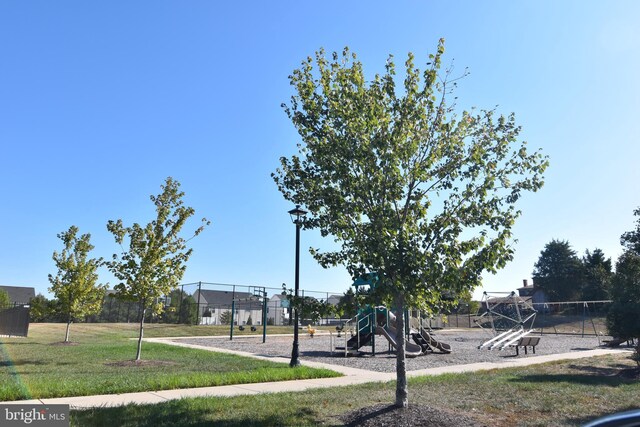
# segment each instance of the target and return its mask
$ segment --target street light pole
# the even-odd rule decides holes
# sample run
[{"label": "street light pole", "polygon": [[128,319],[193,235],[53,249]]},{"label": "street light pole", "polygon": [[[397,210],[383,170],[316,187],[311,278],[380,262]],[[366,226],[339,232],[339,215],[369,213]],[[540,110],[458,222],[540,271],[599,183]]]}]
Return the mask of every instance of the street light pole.
[{"label": "street light pole", "polygon": [[297,305],[299,292],[299,271],[300,249],[300,231],[302,223],[301,219],[307,212],[301,209],[299,205],[296,205],[296,208],[288,212],[290,215],[296,227],[296,242],[295,269],[294,308],[295,312],[294,323],[294,335],[292,353],[290,364],[290,367],[295,367],[300,365],[299,358],[299,347],[298,332],[299,314]]}]

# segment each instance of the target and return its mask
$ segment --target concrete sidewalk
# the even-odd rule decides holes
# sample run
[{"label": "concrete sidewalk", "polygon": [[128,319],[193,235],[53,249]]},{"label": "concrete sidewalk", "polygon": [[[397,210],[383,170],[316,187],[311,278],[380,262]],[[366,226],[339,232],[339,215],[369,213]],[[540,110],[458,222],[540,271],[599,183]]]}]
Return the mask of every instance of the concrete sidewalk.
[{"label": "concrete sidewalk", "polygon": [[[304,366],[330,369],[342,373],[343,377],[247,384],[172,390],[166,390],[120,394],[38,399],[6,402],[0,402],[4,404],[68,404],[73,409],[120,406],[132,403],[139,404],[154,404],[176,399],[211,396],[225,397],[266,393],[303,391],[309,389],[334,387],[374,382],[383,382],[395,380],[397,374],[376,372],[336,365],[300,360]],[[553,361],[578,359],[611,354],[618,354],[628,350],[614,349],[596,349],[586,351],[531,357],[499,363],[478,363],[463,365],[456,365],[412,371],[407,372],[408,377],[435,375],[446,373],[459,373],[534,365]],[[210,351],[222,352],[289,364],[289,359],[256,355],[244,352],[182,343],[168,342],[166,338],[144,339],[151,342],[160,342],[185,347],[203,349]]]}]

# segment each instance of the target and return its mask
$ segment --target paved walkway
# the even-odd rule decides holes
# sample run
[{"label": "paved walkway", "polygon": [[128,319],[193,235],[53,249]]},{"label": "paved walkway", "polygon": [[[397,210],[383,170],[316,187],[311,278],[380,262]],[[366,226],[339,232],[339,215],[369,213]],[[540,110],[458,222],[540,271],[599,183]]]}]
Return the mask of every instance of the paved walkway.
[{"label": "paved walkway", "polygon": [[[153,404],[175,399],[194,397],[251,395],[263,393],[285,392],[359,384],[370,382],[384,382],[394,380],[397,374],[376,372],[337,365],[306,361],[302,359],[301,363],[306,366],[325,368],[342,373],[343,377],[247,384],[224,386],[142,392],[111,395],[102,395],[25,400],[21,401],[1,402],[3,404],[68,404],[73,409],[119,406],[131,403],[142,404]],[[456,365],[412,371],[407,372],[408,377],[468,372],[493,369],[526,366],[561,360],[577,359],[610,354],[617,354],[628,350],[614,349],[597,349],[585,351],[530,357],[498,363],[478,363],[463,365]],[[289,359],[274,357],[266,357],[244,352],[183,343],[169,342],[167,338],[144,339],[150,342],[160,342],[183,347],[203,349],[210,351],[229,353],[271,361],[288,363]]]}]

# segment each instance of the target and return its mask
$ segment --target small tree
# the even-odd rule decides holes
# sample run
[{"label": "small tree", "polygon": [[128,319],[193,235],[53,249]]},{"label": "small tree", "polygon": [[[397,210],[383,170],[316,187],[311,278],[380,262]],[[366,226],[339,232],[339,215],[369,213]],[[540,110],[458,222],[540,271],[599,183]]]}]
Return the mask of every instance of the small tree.
[{"label": "small tree", "polygon": [[220,314],[219,320],[221,324],[225,325],[229,325],[231,324],[232,314],[230,310],[226,310]]},{"label": "small tree", "polygon": [[295,297],[293,289],[287,289],[285,284],[282,284],[283,290],[281,294],[286,296],[286,298],[289,302],[290,311],[292,309],[298,310],[300,320],[306,319],[311,320],[312,323],[317,323],[320,318],[331,315],[330,314],[334,312],[333,306],[327,302],[308,296],[301,296]]},{"label": "small tree", "polygon": [[10,304],[10,298],[8,294],[5,290],[1,289],[0,290],[0,309],[9,308]]},{"label": "small tree", "polygon": [[541,252],[538,260],[535,265],[532,275],[535,285],[544,290],[550,301],[572,301],[580,298],[583,281],[583,273],[581,260],[577,256],[575,252],[568,241],[564,241],[553,239],[551,242],[547,243]]},{"label": "small tree", "polygon": [[58,307],[67,323],[64,342],[69,342],[70,325],[73,319],[99,313],[108,285],[97,284],[98,279],[97,268],[103,264],[102,258],[95,259],[88,257],[89,252],[95,248],[90,242],[90,234],[84,234],[78,237],[78,230],[77,226],[71,226],[68,231],[58,234],[64,245],[64,249],[59,253],[55,250],[52,257],[58,270],[56,276],[49,274],[48,278],[51,285],[49,291],[53,293],[58,301]]},{"label": "small tree", "polygon": [[397,315],[396,406],[408,406],[405,352],[404,308],[439,309],[444,291],[454,295],[480,285],[482,271],[494,272],[512,258],[511,229],[520,213],[514,206],[523,192],[539,190],[548,160],[538,152],[529,153],[524,142],[518,142],[519,129],[513,116],[496,118],[493,111],[455,113],[456,107],[446,102],[456,84],[449,71],[439,72],[445,43],[442,39],[423,72],[415,67],[413,54],[408,54],[403,88],[396,89],[396,69],[392,56],[388,59],[385,73],[368,80],[364,75],[363,66],[347,48],[327,58],[322,49],[289,76],[295,93],[285,111],[300,135],[299,153],[290,158],[281,157],[281,166],[272,176],[286,200],[308,209],[303,228],[319,230],[322,236],[332,236],[341,246],[337,251],[323,252],[314,248],[311,253],[323,267],[343,264],[354,278],[373,271],[379,278],[375,298],[392,306]]},{"label": "small tree", "polygon": [[[122,248],[121,254],[114,254],[112,260],[107,265],[116,278],[122,281],[114,287],[118,298],[125,301],[136,301],[140,306],[139,320],[139,332],[136,361],[140,360],[146,310],[150,310],[155,314],[161,313],[163,308],[160,299],[177,287],[186,269],[186,264],[193,250],[186,247],[187,240],[179,235],[186,222],[195,212],[193,208],[184,206],[182,199],[184,193],[179,190],[180,184],[169,176],[161,187],[162,191],[158,196],[149,196],[156,209],[156,218],[145,226],[135,223],[130,227],[124,227],[122,220],[108,221],[107,228],[114,236],[116,241]],[[193,237],[198,236],[209,222],[203,217],[201,226],[194,232]],[[128,246],[126,250],[122,246],[128,239]]]},{"label": "small tree", "polygon": [[252,326],[253,324],[253,320],[251,316],[250,314],[246,322],[247,325]]}]

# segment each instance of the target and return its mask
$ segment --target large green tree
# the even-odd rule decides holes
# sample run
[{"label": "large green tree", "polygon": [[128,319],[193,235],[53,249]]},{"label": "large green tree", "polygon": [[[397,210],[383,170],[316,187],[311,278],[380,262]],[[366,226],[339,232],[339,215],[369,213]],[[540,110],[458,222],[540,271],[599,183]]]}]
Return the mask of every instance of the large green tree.
[{"label": "large green tree", "polygon": [[397,315],[397,376],[396,405],[406,407],[408,403],[405,356],[404,307],[438,309],[444,293],[457,294],[480,285],[482,271],[494,272],[512,259],[511,229],[520,212],[514,207],[523,192],[539,190],[548,161],[539,151],[531,152],[518,138],[520,130],[513,116],[499,116],[493,111],[460,111],[448,101],[456,84],[450,70],[440,71],[444,45],[442,39],[423,72],[414,65],[414,56],[410,53],[405,63],[405,77],[399,88],[393,56],[387,60],[385,72],[367,81],[362,64],[348,48],[327,58],[323,50],[308,58],[289,77],[295,93],[284,108],[301,137],[298,155],[281,158],[281,167],[272,175],[279,189],[287,200],[305,207],[310,213],[302,225],[306,229],[318,229],[322,236],[333,236],[340,246],[338,250],[325,252],[313,247],[311,253],[323,267],[344,264],[353,277],[376,271],[379,281],[375,295],[382,301],[390,302]]},{"label": "large green tree", "polygon": [[69,342],[70,323],[75,319],[99,313],[108,285],[97,284],[98,280],[97,270],[103,263],[102,258],[90,258],[88,253],[95,248],[90,242],[90,234],[83,234],[78,237],[78,227],[72,225],[68,230],[57,235],[62,240],[64,247],[61,252],[54,251],[52,257],[58,270],[55,276],[49,274],[48,278],[51,285],[49,291],[53,293],[57,299],[60,312],[67,323],[64,342]]},{"label": "large green tree", "polygon": [[179,289],[175,289],[168,294],[170,301],[169,306],[165,306],[165,310],[163,314],[163,321],[167,323],[175,323],[195,325],[198,320],[198,312],[197,303],[192,296],[183,292]]},{"label": "large green tree", "polygon": [[357,305],[358,307],[356,296],[351,286],[341,297],[338,303],[336,308],[336,312],[341,320],[343,318],[349,319],[355,316],[357,311]]},{"label": "large green tree", "polygon": [[52,305],[50,301],[43,295],[39,293],[35,297],[30,300],[30,322],[46,322],[51,320],[53,316],[52,309]]},{"label": "large green tree", "polygon": [[638,217],[635,230],[625,233],[621,237],[621,244],[625,247],[625,251],[619,258],[616,264],[616,271],[610,289],[610,295],[612,303],[607,316],[607,324],[609,333],[613,336],[625,339],[635,338],[637,343],[634,358],[640,368],[640,317],[637,313],[640,313],[640,208],[633,212]]},{"label": "large green tree", "polygon": [[[122,248],[122,253],[113,255],[112,260],[106,263],[109,269],[120,282],[114,287],[117,296],[120,300],[137,302],[140,308],[139,317],[139,333],[136,360],[140,360],[143,335],[145,313],[149,310],[156,314],[161,314],[163,307],[161,299],[177,287],[186,269],[186,263],[192,253],[192,249],[187,249],[187,240],[181,236],[181,231],[186,222],[196,212],[193,208],[185,206],[182,199],[185,194],[179,189],[180,183],[168,176],[162,187],[162,193],[149,196],[156,209],[156,218],[144,226],[136,223],[129,227],[125,227],[120,219],[116,221],[110,220],[106,227],[114,236],[116,241]],[[203,217],[201,226],[195,230],[193,236],[200,234],[209,222]],[[128,249],[123,248],[126,243]]]},{"label": "large green tree", "polygon": [[581,290],[581,299],[585,301],[592,301],[607,300],[609,297],[609,288],[613,274],[612,269],[612,263],[610,258],[606,258],[602,250],[597,248],[591,253],[588,249],[582,259],[583,278],[583,282]]},{"label": "large green tree", "polygon": [[623,233],[620,239],[621,245],[626,249],[633,252],[633,253],[640,254],[640,207],[633,211],[633,215],[637,217],[636,222],[636,228],[628,232]]},{"label": "large green tree", "polygon": [[582,263],[568,241],[564,241],[553,239],[551,242],[547,243],[541,252],[538,261],[535,263],[532,275],[535,285],[544,290],[547,296],[550,301],[574,301],[580,298],[583,279],[583,274]]}]

